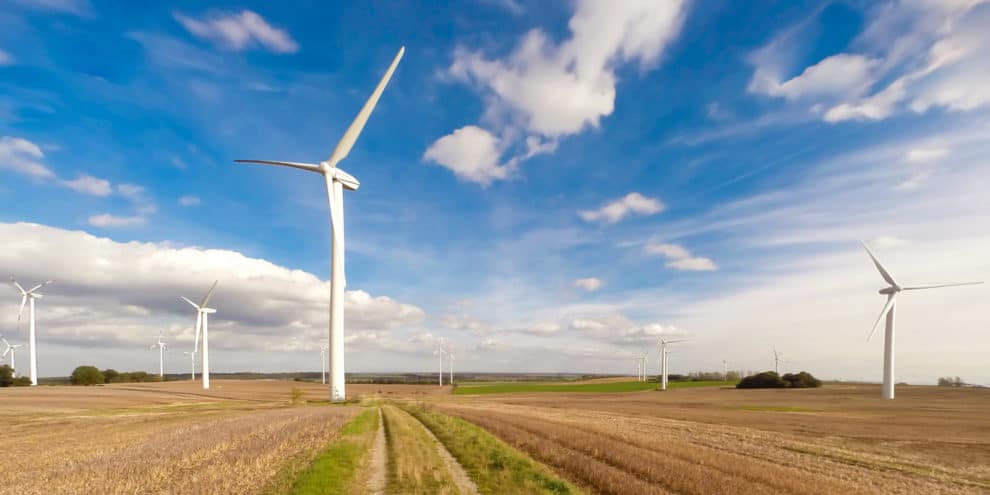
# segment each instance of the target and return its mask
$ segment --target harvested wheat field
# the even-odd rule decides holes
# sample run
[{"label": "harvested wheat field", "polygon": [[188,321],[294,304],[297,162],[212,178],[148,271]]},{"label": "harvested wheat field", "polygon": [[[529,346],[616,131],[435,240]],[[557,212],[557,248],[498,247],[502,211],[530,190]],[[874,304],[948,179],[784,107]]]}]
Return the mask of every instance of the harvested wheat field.
[{"label": "harvested wheat field", "polygon": [[933,387],[900,387],[897,401],[881,401],[877,385],[835,385],[813,390],[741,390],[718,388],[615,394],[526,394],[445,399],[437,403],[438,410],[469,420],[557,470],[561,475],[595,493],[987,493],[990,487],[990,391],[975,389],[944,389]]}]

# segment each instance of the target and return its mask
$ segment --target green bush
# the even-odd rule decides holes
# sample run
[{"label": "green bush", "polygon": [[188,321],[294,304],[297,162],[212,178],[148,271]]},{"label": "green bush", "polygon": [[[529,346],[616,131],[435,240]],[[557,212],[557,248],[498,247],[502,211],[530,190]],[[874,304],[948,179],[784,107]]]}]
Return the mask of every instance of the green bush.
[{"label": "green bush", "polygon": [[809,373],[804,371],[802,371],[796,374],[783,374],[782,379],[789,384],[789,388],[816,388],[822,385],[821,381],[816,378]]},{"label": "green bush", "polygon": [[30,386],[31,382],[30,378],[26,376],[19,376],[21,377],[14,378],[12,382],[11,381],[11,386],[19,387],[24,386]]},{"label": "green bush", "polygon": [[93,366],[86,365],[77,367],[72,373],[70,379],[70,383],[73,385],[82,385],[86,386],[91,385],[102,384],[106,382],[103,374],[100,370]]},{"label": "green bush", "polygon": [[758,374],[745,377],[735,387],[740,389],[763,388],[785,388],[789,386],[789,383],[781,379],[781,377],[775,372],[771,371],[767,371]]},{"label": "green bush", "polygon": [[3,364],[5,365],[0,365],[0,387],[8,387],[12,385],[14,379],[13,376],[13,371],[9,365]]}]

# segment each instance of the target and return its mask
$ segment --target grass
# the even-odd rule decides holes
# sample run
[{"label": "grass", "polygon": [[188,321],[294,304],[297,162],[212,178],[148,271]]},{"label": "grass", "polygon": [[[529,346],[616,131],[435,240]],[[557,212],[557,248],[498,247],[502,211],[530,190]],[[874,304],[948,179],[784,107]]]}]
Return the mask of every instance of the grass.
[{"label": "grass", "polygon": [[[534,383],[518,382],[498,383],[482,385],[462,385],[455,388],[454,395],[474,395],[540,392],[568,392],[601,393],[633,392],[658,389],[658,384],[654,382],[627,381],[621,382],[586,383],[577,384],[555,383]],[[668,389],[703,387],[732,386],[736,382],[710,381],[686,381],[684,382],[668,382]]]},{"label": "grass", "polygon": [[416,495],[426,495],[439,494],[452,495],[460,493],[453,479],[438,451],[436,443],[419,422],[407,413],[393,406],[384,406],[383,413],[386,437],[388,448],[388,472],[386,492]]},{"label": "grass", "polygon": [[407,410],[435,434],[462,466],[476,484],[481,494],[498,494],[509,493],[521,495],[566,494],[581,493],[576,487],[558,478],[546,467],[535,462],[486,431],[464,420],[435,412],[422,406],[411,406]]},{"label": "grass", "polygon": [[373,442],[378,426],[378,409],[368,409],[357,416],[341,428],[339,438],[317,457],[311,465],[296,479],[288,493],[295,495],[344,495],[358,492],[359,474],[360,468]]}]

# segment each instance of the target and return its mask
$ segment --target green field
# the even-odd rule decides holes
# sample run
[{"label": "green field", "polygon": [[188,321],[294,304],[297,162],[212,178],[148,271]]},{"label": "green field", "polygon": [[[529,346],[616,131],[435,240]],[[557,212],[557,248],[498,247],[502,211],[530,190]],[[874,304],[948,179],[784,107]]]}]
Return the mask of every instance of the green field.
[{"label": "green field", "polygon": [[[511,393],[542,392],[586,392],[591,393],[632,392],[654,390],[658,389],[658,383],[651,381],[644,382],[636,381],[628,381],[624,382],[588,383],[573,384],[563,383],[538,383],[512,382],[459,385],[453,393],[460,395],[500,394]],[[734,386],[736,382],[710,381],[686,381],[682,382],[668,382],[668,389],[700,387],[727,386]]]}]

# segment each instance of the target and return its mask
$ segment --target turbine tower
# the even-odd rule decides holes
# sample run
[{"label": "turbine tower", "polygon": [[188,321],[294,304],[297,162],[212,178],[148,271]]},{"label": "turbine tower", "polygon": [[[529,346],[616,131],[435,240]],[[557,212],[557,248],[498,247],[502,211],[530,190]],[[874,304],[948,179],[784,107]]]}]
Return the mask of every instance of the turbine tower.
[{"label": "turbine tower", "polygon": [[278,161],[252,160],[235,160],[239,163],[252,163],[290,167],[316,173],[322,175],[327,189],[332,232],[331,253],[331,278],[329,344],[331,383],[329,393],[331,402],[345,401],[344,332],[344,290],[346,283],[344,271],[344,229],[343,190],[357,190],[359,186],[358,179],[336,167],[350,152],[404,53],[404,47],[401,47],[391,64],[371,95],[335,147],[327,161],[316,164]]},{"label": "turbine tower", "polygon": [[23,313],[25,305],[29,302],[29,374],[32,386],[37,386],[38,382],[37,369],[37,348],[36,337],[35,300],[43,297],[43,294],[36,292],[40,289],[50,284],[54,283],[54,280],[49,280],[37,285],[29,290],[25,290],[12,275],[10,280],[20,293],[22,298],[17,320],[19,322]]},{"label": "turbine tower", "polygon": [[454,384],[454,355],[450,352],[448,352],[449,362],[449,383],[452,387]]},{"label": "turbine tower", "polygon": [[159,350],[160,362],[160,372],[159,374],[164,382],[164,354],[168,347],[168,346],[163,340],[163,331],[160,331],[157,342],[149,346],[149,350],[157,349]]},{"label": "turbine tower", "polygon": [[9,353],[10,357],[10,365],[12,372],[12,378],[17,378],[16,368],[15,355],[16,350],[22,347],[22,344],[12,345],[4,338],[0,336],[0,339],[6,347],[1,357],[0,358],[6,357]]},{"label": "turbine tower", "polygon": [[443,346],[444,342],[444,338],[440,337],[436,353],[439,357],[439,384],[442,388],[443,384],[443,362],[444,348]]},{"label": "turbine tower", "polygon": [[204,298],[202,303],[198,305],[187,298],[183,297],[180,298],[192,306],[197,309],[197,316],[195,334],[194,355],[198,350],[198,344],[201,330],[203,339],[202,370],[201,375],[204,389],[210,389],[210,378],[208,338],[208,315],[216,313],[216,309],[210,308],[207,306],[219,281],[215,281]]},{"label": "turbine tower", "polygon": [[774,361],[774,370],[779,376],[779,366],[781,363],[785,363],[785,362],[780,356],[774,345],[773,349]]},{"label": "turbine tower", "polygon": [[884,281],[890,285],[879,290],[880,295],[887,295],[887,301],[873,327],[867,339],[869,342],[882,320],[886,319],[886,325],[884,343],[884,359],[882,393],[882,399],[894,399],[894,340],[895,302],[898,294],[902,291],[982,284],[984,282],[969,282],[914,286],[901,286],[896,283],[893,278],[863,241],[861,242]]},{"label": "turbine tower", "polygon": [[659,337],[657,342],[658,348],[657,352],[658,356],[658,373],[661,385],[661,391],[667,391],[668,375],[668,358],[669,352],[666,347],[670,344],[684,341],[683,339],[675,340],[668,340],[661,336]]},{"label": "turbine tower", "polygon": [[326,385],[326,371],[327,359],[329,347],[327,344],[322,344],[320,349],[321,359],[321,383]]},{"label": "turbine tower", "polygon": [[727,381],[727,361],[725,360],[723,360],[723,376],[722,381]]},{"label": "turbine tower", "polygon": [[183,351],[183,353],[190,356],[191,372],[191,380],[195,381],[195,359],[196,351]]}]

